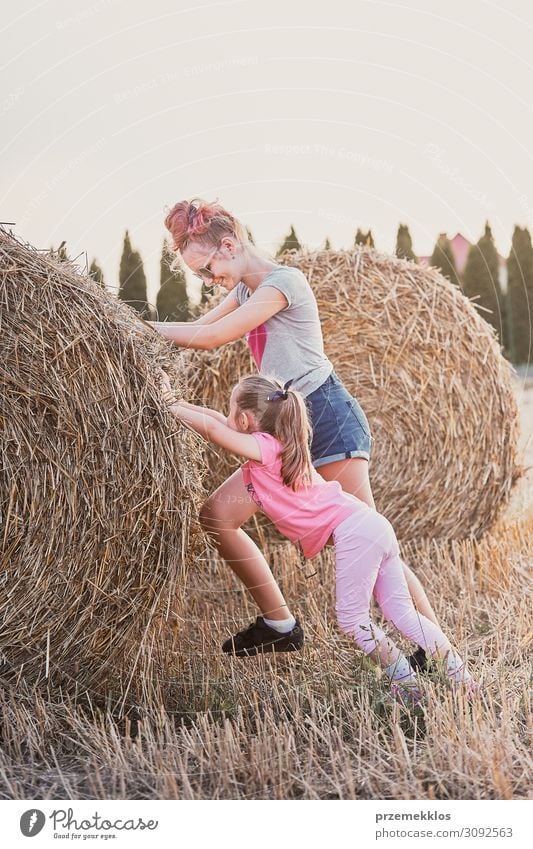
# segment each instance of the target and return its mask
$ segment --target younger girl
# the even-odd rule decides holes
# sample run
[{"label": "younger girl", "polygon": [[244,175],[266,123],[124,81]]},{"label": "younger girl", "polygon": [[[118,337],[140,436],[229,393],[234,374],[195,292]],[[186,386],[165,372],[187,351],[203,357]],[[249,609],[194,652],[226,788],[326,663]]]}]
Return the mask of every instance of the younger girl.
[{"label": "younger girl", "polygon": [[[417,676],[404,655],[392,640],[386,636],[370,617],[371,598],[373,593],[385,617],[406,637],[422,646],[428,655],[444,658],[444,668],[452,684],[466,684],[469,695],[474,692],[475,685],[463,662],[439,627],[415,609],[405,579],[396,536],[389,521],[358,498],[343,491],[338,481],[326,481],[314,470],[310,454],[311,428],[303,395],[275,379],[260,375],[251,375],[242,379],[232,390],[228,418],[210,409],[172,400],[172,389],[168,376],[164,375],[163,382],[171,413],[203,436],[232,453],[248,458],[241,468],[245,485],[253,500],[287,538],[300,544],[306,557],[313,557],[330,541],[334,543],[336,560],[336,611],[339,628],[353,637],[361,650],[380,665],[394,695],[401,700],[418,702]],[[254,628],[269,629],[259,615],[255,623],[231,639],[225,649],[245,656],[247,636]],[[270,650],[276,650],[276,640],[283,640],[284,635],[272,629]],[[263,650],[269,650],[264,639]]]}]

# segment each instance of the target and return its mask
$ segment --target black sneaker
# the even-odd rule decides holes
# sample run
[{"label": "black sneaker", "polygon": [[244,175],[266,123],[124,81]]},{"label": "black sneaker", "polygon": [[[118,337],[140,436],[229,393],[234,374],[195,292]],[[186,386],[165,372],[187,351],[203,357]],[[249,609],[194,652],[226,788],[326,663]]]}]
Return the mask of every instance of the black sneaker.
[{"label": "black sneaker", "polygon": [[408,660],[412,669],[417,672],[428,672],[428,660],[427,655],[425,651],[422,647],[419,647],[416,652],[411,655],[407,656],[407,660]]},{"label": "black sneaker", "polygon": [[224,642],[222,646],[223,652],[233,654],[238,657],[249,656],[270,652],[285,652],[299,650],[304,644],[304,632],[298,620],[292,630],[286,633],[281,633],[272,628],[265,623],[263,617],[259,615],[252,624]]}]

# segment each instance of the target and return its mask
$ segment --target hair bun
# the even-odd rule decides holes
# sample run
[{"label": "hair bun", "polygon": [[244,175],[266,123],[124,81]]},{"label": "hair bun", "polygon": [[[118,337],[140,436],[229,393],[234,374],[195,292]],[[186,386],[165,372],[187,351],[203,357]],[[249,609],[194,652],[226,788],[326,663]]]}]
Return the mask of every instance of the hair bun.
[{"label": "hair bun", "polygon": [[175,250],[180,250],[193,240],[198,239],[205,244],[217,244],[224,235],[229,234],[234,236],[244,243],[249,241],[247,232],[243,225],[230,213],[219,204],[218,199],[213,202],[209,202],[199,197],[194,197],[189,200],[183,200],[174,205],[167,215],[165,221],[165,225],[173,237],[173,245]]},{"label": "hair bun", "polygon": [[190,237],[201,235],[206,232],[209,227],[209,222],[212,217],[212,212],[209,204],[198,205],[198,206],[191,202],[188,211],[188,225],[187,232]]}]

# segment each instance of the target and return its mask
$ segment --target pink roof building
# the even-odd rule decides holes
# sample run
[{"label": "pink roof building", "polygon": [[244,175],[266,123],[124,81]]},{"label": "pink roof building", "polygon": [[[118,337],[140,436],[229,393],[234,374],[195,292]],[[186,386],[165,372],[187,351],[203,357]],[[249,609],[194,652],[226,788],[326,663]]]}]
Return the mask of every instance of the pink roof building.
[{"label": "pink roof building", "polygon": [[459,274],[462,274],[466,265],[467,258],[471,243],[458,232],[450,241],[455,262],[456,268]]},{"label": "pink roof building", "polygon": [[[450,240],[451,246],[456,268],[459,274],[462,275],[467,261],[468,254],[471,244],[462,234],[458,233]],[[506,260],[498,254],[499,261],[500,282],[506,290],[507,284],[507,275]],[[430,256],[421,256],[419,259],[420,264],[426,266],[429,264]],[[440,233],[438,238],[447,238],[447,233]]]},{"label": "pink roof building", "polygon": [[[468,253],[471,243],[458,232],[450,241],[451,246],[456,268],[459,274],[462,274],[466,264]],[[426,266],[429,264],[430,256],[421,256],[419,259],[420,264]],[[446,233],[440,233],[438,239],[448,238]]]}]

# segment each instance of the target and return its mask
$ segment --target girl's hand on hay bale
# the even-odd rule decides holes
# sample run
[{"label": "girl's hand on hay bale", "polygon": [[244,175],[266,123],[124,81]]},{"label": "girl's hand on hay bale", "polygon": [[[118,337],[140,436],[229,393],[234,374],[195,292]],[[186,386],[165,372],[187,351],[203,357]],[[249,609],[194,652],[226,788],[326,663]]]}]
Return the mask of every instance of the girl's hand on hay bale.
[{"label": "girl's hand on hay bale", "polygon": [[164,370],[158,367],[157,369],[157,373],[160,379],[163,389],[169,392],[173,391],[169,376]]},{"label": "girl's hand on hay bale", "polygon": [[183,403],[180,399],[176,397],[176,393],[164,393],[164,399],[167,405],[168,410],[177,418],[181,418],[179,408],[183,408]]},{"label": "girl's hand on hay bale", "polygon": [[161,368],[157,368],[157,373],[160,380],[163,393],[163,398],[165,402],[169,404],[172,412],[174,412],[173,407],[180,403],[181,399],[177,398],[177,393],[173,388],[168,375]]}]

